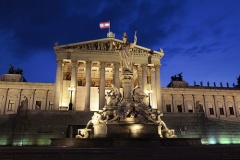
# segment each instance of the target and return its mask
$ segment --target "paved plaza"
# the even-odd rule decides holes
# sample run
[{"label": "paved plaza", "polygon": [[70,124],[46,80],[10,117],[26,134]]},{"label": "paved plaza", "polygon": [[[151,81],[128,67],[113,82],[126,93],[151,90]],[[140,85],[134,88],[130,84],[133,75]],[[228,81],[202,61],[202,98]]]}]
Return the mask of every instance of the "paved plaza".
[{"label": "paved plaza", "polygon": [[83,159],[92,160],[109,160],[107,159],[116,160],[128,160],[133,159],[144,160],[148,159],[155,160],[168,160],[172,159],[183,160],[236,160],[240,159],[240,145],[217,145],[213,146],[201,145],[203,146],[185,147],[167,147],[145,148],[75,148],[53,147],[0,147],[0,159],[3,160],[65,160],[79,160]]}]

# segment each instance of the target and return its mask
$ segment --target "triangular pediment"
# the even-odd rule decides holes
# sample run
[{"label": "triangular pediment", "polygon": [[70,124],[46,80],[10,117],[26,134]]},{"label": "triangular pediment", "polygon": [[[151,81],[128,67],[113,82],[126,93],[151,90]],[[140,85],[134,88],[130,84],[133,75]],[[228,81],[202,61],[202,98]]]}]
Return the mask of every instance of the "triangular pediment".
[{"label": "triangular pediment", "polygon": [[[69,44],[63,45],[54,44],[56,45],[54,47],[55,51],[61,51],[72,52],[77,50],[78,51],[99,51],[110,52],[119,51],[123,42],[123,41],[118,39],[112,38],[102,38],[104,39],[100,39],[87,41]],[[133,50],[133,52],[141,54],[152,54],[154,53],[163,56],[163,52],[159,51],[161,52],[154,51],[148,48],[143,47],[138,45],[135,45],[132,50]]]}]

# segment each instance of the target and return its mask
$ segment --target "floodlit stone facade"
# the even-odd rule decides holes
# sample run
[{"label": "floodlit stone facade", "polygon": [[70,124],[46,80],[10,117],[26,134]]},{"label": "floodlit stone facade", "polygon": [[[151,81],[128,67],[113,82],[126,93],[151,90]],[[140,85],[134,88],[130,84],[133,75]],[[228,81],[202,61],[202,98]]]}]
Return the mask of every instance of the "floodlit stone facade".
[{"label": "floodlit stone facade", "polygon": [[205,113],[206,117],[213,118],[231,119],[235,119],[235,120],[239,118],[240,100],[240,90],[232,88],[208,88],[192,87],[187,88],[162,88],[162,96],[163,112],[182,113],[197,113],[197,105],[201,105]]},{"label": "floodlit stone facade", "polygon": [[37,83],[17,82],[12,82],[0,81],[0,114],[15,114],[20,107],[23,102],[26,101],[26,102],[23,109],[40,110],[52,110],[54,105],[55,84],[47,83]]},{"label": "floodlit stone facade", "polygon": [[[115,37],[108,37],[108,38],[72,44],[59,46],[55,45],[54,49],[57,56],[57,63],[58,63],[56,79],[55,109],[67,107],[69,103],[70,99],[72,99],[73,107],[76,110],[83,110],[87,111],[92,110],[98,110],[103,108],[105,104],[105,96],[107,91],[109,91],[112,83],[118,88],[122,88],[120,76],[122,72],[120,50],[122,41],[114,38]],[[134,86],[141,86],[145,90],[153,90],[150,98],[152,107],[155,108],[161,109],[160,70],[160,60],[164,54],[162,50],[158,51],[153,51],[150,49],[136,45],[130,52],[132,57]],[[68,87],[75,87],[71,95],[69,92]]]},{"label": "floodlit stone facade", "polygon": [[[105,95],[110,89],[112,83],[122,91],[121,78],[121,58],[119,54],[119,49],[121,46],[122,40],[115,39],[113,36],[107,38],[65,45],[60,45],[56,44],[54,48],[56,55],[57,63],[56,84],[44,83],[12,82],[6,81],[6,76],[0,82],[0,114],[15,114],[18,109],[45,110],[68,110],[70,101],[73,103],[73,110],[80,111],[96,111],[103,108],[105,104]],[[145,99],[145,104],[150,104],[152,108],[158,109],[165,113],[194,113],[199,112],[199,107],[204,111],[206,116],[212,118],[233,119],[238,120],[240,112],[240,89],[237,87],[216,87],[190,86],[181,79],[173,79],[173,81],[178,81],[178,83],[173,83],[166,88],[161,88],[161,79],[160,75],[161,59],[164,55],[163,49],[156,51],[137,45],[131,50],[132,58],[134,83],[133,86],[141,86],[146,93],[151,90],[150,98]],[[73,90],[69,90],[69,87],[74,88]]]}]

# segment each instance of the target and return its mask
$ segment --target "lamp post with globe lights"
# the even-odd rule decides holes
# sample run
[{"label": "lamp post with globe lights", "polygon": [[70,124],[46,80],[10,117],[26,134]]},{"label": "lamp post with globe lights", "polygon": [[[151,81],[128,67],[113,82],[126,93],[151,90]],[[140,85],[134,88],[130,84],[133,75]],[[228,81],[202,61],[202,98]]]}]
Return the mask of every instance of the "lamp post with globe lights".
[{"label": "lamp post with globe lights", "polygon": [[148,107],[151,108],[150,99],[150,97],[153,91],[149,89],[147,90],[146,91],[148,95],[149,100]]},{"label": "lamp post with globe lights", "polygon": [[75,87],[70,87],[69,85],[68,89],[70,92],[70,98],[69,109],[67,110],[73,110],[72,96],[72,92],[75,91]]}]

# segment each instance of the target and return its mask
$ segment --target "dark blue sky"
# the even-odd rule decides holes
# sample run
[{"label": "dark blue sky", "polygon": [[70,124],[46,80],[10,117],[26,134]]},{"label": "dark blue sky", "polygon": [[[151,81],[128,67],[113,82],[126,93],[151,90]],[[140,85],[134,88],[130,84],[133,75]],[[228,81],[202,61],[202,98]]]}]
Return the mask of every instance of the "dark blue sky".
[{"label": "dark blue sky", "polygon": [[116,35],[116,39],[121,39],[123,31],[128,33],[129,41],[133,40],[134,29],[137,27],[138,31],[138,45],[157,50],[163,48],[165,55],[162,60],[161,74],[162,86],[165,87],[170,81],[173,75],[183,72],[183,79],[193,85],[194,80],[198,84],[203,80],[203,85],[207,85],[208,80],[212,86],[214,81],[218,86],[221,81],[225,87],[228,81],[230,85],[238,83],[236,79],[240,74],[240,8],[240,0],[58,0],[54,1],[42,0],[0,0],[0,52],[1,56],[0,61],[0,75],[8,73],[9,63],[15,67],[23,69],[23,74],[28,82],[55,82],[56,62],[56,57],[53,48],[56,41],[60,45],[96,39],[105,38],[108,31],[108,29],[103,30],[99,29],[99,23],[110,20],[111,22],[111,29]]}]

